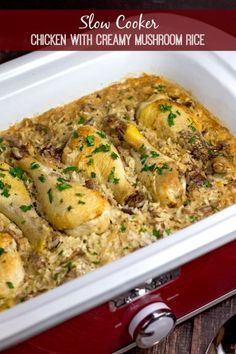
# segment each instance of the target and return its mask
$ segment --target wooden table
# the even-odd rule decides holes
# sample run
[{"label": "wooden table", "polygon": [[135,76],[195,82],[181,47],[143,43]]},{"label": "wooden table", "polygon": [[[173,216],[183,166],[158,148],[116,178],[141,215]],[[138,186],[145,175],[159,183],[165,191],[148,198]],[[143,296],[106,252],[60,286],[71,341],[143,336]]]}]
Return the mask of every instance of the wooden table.
[{"label": "wooden table", "polygon": [[[176,327],[176,328],[168,338],[158,345],[154,346],[153,348],[144,350],[136,348],[129,351],[128,354],[204,354],[209,344],[215,336],[224,323],[236,314],[236,295],[219,304]],[[236,336],[236,328],[235,330],[235,338]]]}]

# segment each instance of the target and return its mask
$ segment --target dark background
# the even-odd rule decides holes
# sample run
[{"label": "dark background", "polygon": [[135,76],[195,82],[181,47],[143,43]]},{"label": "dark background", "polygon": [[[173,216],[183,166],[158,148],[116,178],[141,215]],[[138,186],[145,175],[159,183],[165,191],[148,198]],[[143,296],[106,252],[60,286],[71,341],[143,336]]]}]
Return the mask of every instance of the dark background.
[{"label": "dark background", "polygon": [[0,0],[0,9],[27,9],[25,8],[32,9],[88,9],[157,9],[190,9],[197,8],[199,9],[214,8],[231,9],[236,8],[236,0],[52,0],[48,1],[42,0]]}]

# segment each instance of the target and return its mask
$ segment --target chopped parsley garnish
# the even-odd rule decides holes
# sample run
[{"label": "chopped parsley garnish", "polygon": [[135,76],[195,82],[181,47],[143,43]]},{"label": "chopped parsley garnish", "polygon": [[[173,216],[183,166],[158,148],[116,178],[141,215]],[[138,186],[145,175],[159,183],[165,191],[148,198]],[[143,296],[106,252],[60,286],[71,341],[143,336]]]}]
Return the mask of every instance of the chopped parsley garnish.
[{"label": "chopped parsley garnish", "polygon": [[171,171],[172,170],[167,163],[165,163],[161,166],[163,167],[158,167],[158,165],[156,169],[158,173],[160,175],[164,174],[163,173],[163,170],[167,170]]},{"label": "chopped parsley garnish", "polygon": [[94,149],[92,153],[94,154],[102,152],[109,152],[110,150],[110,145],[106,144],[105,145],[103,144],[99,145],[98,147]]},{"label": "chopped parsley garnish", "polygon": [[166,86],[160,84],[158,85],[154,85],[154,89],[155,89],[159,92],[163,92],[165,90]]},{"label": "chopped parsley garnish", "polygon": [[145,164],[142,169],[141,172],[146,171],[144,172],[153,171],[158,171],[156,172],[160,175],[162,175],[164,170],[166,169],[167,170],[171,170],[168,164],[166,163],[164,163],[161,167],[157,166],[154,162],[154,164],[150,165]]},{"label": "chopped parsley garnish", "polygon": [[52,189],[50,188],[47,193],[48,194],[49,202],[52,203],[53,201]]},{"label": "chopped parsley garnish", "polygon": [[88,166],[90,166],[94,164],[94,159],[92,158],[90,158],[87,163]]},{"label": "chopped parsley garnish", "polygon": [[158,154],[160,153],[154,152],[156,151],[151,151],[151,157],[154,158],[161,156]]},{"label": "chopped parsley garnish", "polygon": [[175,122],[174,124],[174,119],[178,116],[172,112],[170,112],[167,119],[168,123],[169,126],[171,126],[169,127],[174,126]]},{"label": "chopped parsley garnish", "polygon": [[53,280],[57,281],[58,279],[58,277],[60,273],[56,273],[52,275]]},{"label": "chopped parsley garnish", "polygon": [[9,192],[11,188],[11,186],[7,184],[5,185],[0,179],[0,190],[2,190],[1,195],[7,198],[11,195],[10,194]]},{"label": "chopped parsley garnish", "polygon": [[146,150],[146,148],[144,144],[142,144],[139,149],[140,154],[141,153],[144,153]]},{"label": "chopped parsley garnish", "polygon": [[161,234],[160,235],[160,230],[158,230],[155,228],[153,228],[152,233],[153,236],[157,238],[160,238]]},{"label": "chopped parsley garnish", "polygon": [[202,186],[206,188],[209,188],[211,185],[209,181],[208,180],[204,180],[206,181],[203,181]]},{"label": "chopped parsley garnish", "polygon": [[66,189],[68,189],[72,187],[69,183],[62,178],[61,177],[57,179],[59,183],[56,184],[56,188],[60,191],[62,191]]},{"label": "chopped parsley garnish", "polygon": [[96,135],[98,135],[102,138],[104,138],[102,139],[106,138],[106,134],[104,132],[100,131],[96,133],[98,134]]},{"label": "chopped parsley garnish", "polygon": [[83,116],[80,116],[80,118],[78,122],[78,124],[83,124],[87,121],[86,120]]},{"label": "chopped parsley garnish", "polygon": [[72,138],[75,139],[77,139],[79,136],[77,131],[74,131],[72,134]]},{"label": "chopped parsley garnish", "polygon": [[119,156],[114,152],[111,153],[111,157],[113,160],[117,160]]},{"label": "chopped parsley garnish", "polygon": [[115,167],[113,167],[109,175],[108,176],[108,182],[115,184],[118,184],[120,179],[115,177]]},{"label": "chopped parsley garnish", "polygon": [[165,104],[161,104],[160,106],[159,104],[159,108],[161,112],[164,112],[171,111],[172,106],[170,105]]},{"label": "chopped parsley garnish", "polygon": [[32,209],[32,205],[21,205],[20,208],[23,212],[26,212],[31,210]]},{"label": "chopped parsley garnish", "polygon": [[93,135],[88,135],[85,139],[85,141],[88,147],[89,146],[94,146],[94,142],[95,138]]},{"label": "chopped parsley garnish", "polygon": [[96,173],[95,172],[91,172],[91,178],[96,178]]},{"label": "chopped parsley garnish", "polygon": [[195,222],[197,220],[197,216],[195,215],[190,215],[189,217],[190,221]]},{"label": "chopped parsley garnish", "polygon": [[128,98],[126,99],[130,100],[134,98],[133,96],[126,97]]},{"label": "chopped parsley garnish", "polygon": [[64,266],[65,269],[66,267],[69,272],[71,270],[76,267],[75,266],[72,262],[73,261],[71,261],[67,262]]},{"label": "chopped parsley garnish", "polygon": [[9,172],[14,178],[17,177],[19,179],[24,181],[28,179],[27,178],[24,171],[19,167],[10,167]]},{"label": "chopped parsley garnish", "polygon": [[142,165],[145,164],[146,161],[148,157],[148,154],[144,153],[142,153],[140,157],[140,160]]},{"label": "chopped parsley garnish", "polygon": [[46,177],[44,175],[40,175],[38,178],[38,180],[42,183],[44,183],[46,181]]},{"label": "chopped parsley garnish", "polygon": [[10,289],[14,289],[14,286],[12,282],[8,281],[9,282],[6,282],[7,287]]},{"label": "chopped parsley garnish", "polygon": [[190,137],[188,141],[190,144],[194,144],[196,141],[196,137],[194,135]]},{"label": "chopped parsley garnish", "polygon": [[80,200],[79,199],[78,204],[85,205],[86,203],[84,201]]},{"label": "chopped parsley garnish", "polygon": [[0,256],[2,256],[5,252],[4,248],[0,247]]},{"label": "chopped parsley garnish", "polygon": [[213,155],[214,153],[215,152],[211,149],[208,149],[208,153],[209,155]]},{"label": "chopped parsley garnish", "polygon": [[79,148],[80,151],[82,151],[84,147],[83,143]]},{"label": "chopped parsley garnish", "polygon": [[30,165],[30,169],[33,170],[38,169],[40,166],[38,163],[34,162],[33,161]]},{"label": "chopped parsley garnish", "polygon": [[71,211],[73,207],[71,205],[70,206],[69,205],[67,209],[69,213]]},{"label": "chopped parsley garnish", "polygon": [[193,124],[193,122],[189,120],[190,122],[191,123],[187,126],[194,132],[196,131],[196,129]]},{"label": "chopped parsley garnish", "polygon": [[150,171],[154,171],[158,168],[157,167],[155,163],[151,165],[149,165],[145,164],[142,169],[141,172],[146,171],[144,172]]},{"label": "chopped parsley garnish", "polygon": [[75,193],[76,196],[81,197],[85,194],[82,193]]},{"label": "chopped parsley garnish", "polygon": [[177,109],[176,112],[178,115],[182,115],[181,114]]},{"label": "chopped parsley garnish", "polygon": [[77,167],[75,166],[70,166],[66,167],[64,170],[63,168],[63,173],[67,173],[75,171],[77,171]]},{"label": "chopped parsley garnish", "polygon": [[170,229],[166,229],[165,232],[168,236],[172,233],[172,230]]},{"label": "chopped parsley garnish", "polygon": [[126,230],[126,228],[124,224],[122,222],[120,229],[121,232],[125,232]]}]

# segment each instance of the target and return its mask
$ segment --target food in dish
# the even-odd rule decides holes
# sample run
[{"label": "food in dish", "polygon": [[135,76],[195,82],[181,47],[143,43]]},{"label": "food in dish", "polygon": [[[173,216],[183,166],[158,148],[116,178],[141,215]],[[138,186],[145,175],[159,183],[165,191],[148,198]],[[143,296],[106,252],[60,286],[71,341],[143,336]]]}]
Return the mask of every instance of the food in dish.
[{"label": "food in dish", "polygon": [[62,107],[58,107],[31,119],[24,119],[0,134],[0,266],[0,308],[4,309],[88,272],[149,244],[235,203],[236,197],[236,141],[232,134],[204,107],[193,98],[189,92],[161,77],[150,75],[143,75],[136,78],[131,78],[79,99]]}]

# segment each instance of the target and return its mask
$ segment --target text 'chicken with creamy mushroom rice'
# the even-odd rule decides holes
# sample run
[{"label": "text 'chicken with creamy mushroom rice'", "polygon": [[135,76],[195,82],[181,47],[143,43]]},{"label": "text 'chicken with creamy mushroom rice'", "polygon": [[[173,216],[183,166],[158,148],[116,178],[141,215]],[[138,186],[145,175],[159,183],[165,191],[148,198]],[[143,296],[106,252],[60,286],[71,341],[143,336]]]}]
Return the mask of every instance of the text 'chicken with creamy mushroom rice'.
[{"label": "text 'chicken with creamy mushroom rice'", "polygon": [[63,107],[55,108],[33,119],[25,119],[1,133],[0,144],[0,308],[5,309],[108,263],[170,234],[226,207],[236,202],[236,139],[216,119],[185,90],[161,77],[144,75],[137,78],[131,78],[84,97]]}]

